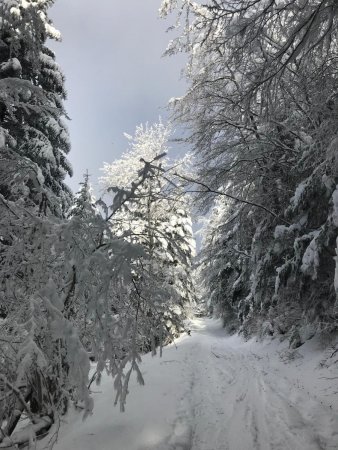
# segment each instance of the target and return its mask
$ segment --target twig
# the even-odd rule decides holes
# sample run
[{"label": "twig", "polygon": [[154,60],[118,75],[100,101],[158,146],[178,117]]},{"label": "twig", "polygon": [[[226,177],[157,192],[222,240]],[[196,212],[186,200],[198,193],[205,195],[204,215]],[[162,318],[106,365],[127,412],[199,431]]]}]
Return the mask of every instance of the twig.
[{"label": "twig", "polygon": [[[180,178],[190,183],[196,184],[203,187],[205,189],[204,193],[212,193],[216,195],[221,195],[241,203],[247,204],[262,209],[270,214],[277,219],[279,219],[288,225],[292,225],[284,219],[268,208],[258,203],[246,200],[228,193],[213,189],[204,183],[184,176],[177,173],[175,175]],[[199,193],[203,193],[203,191],[196,191]]]},{"label": "twig", "polygon": [[88,389],[89,390],[91,386],[91,384],[95,381],[97,374],[97,369],[92,376],[87,387]]}]

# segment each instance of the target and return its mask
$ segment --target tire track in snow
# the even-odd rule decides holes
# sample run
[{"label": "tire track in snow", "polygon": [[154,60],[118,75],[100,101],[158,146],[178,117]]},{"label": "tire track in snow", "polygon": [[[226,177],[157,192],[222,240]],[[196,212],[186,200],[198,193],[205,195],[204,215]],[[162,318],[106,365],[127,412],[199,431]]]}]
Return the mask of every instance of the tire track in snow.
[{"label": "tire track in snow", "polygon": [[194,393],[196,381],[193,369],[194,366],[192,358],[198,353],[198,344],[196,343],[190,348],[190,352],[186,354],[181,369],[181,376],[185,384],[183,393],[178,406],[177,417],[173,425],[173,433],[169,441],[169,450],[192,450],[195,418],[195,406],[191,400],[195,397]]}]

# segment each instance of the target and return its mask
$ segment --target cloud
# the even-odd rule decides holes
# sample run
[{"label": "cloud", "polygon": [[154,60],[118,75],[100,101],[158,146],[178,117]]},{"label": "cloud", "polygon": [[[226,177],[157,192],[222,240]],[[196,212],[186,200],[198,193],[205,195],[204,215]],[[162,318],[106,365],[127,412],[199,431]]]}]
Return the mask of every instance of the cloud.
[{"label": "cloud", "polygon": [[72,120],[69,125],[72,143],[70,158],[74,168],[74,178],[68,182],[74,190],[87,168],[95,180],[100,174],[99,169],[104,161],[108,162],[119,157],[128,144],[123,136],[124,131],[133,134],[136,124],[157,121],[160,115],[165,116],[165,107],[170,97],[182,95],[186,86],[180,78],[180,73],[184,63],[184,57],[161,58],[170,37],[165,31],[169,24],[157,18],[159,0],[133,0],[118,2],[111,0],[101,0],[97,3],[90,0],[57,0],[50,13],[55,25],[62,32],[63,40],[62,44],[50,43],[66,76],[66,86],[68,93],[67,110]]}]

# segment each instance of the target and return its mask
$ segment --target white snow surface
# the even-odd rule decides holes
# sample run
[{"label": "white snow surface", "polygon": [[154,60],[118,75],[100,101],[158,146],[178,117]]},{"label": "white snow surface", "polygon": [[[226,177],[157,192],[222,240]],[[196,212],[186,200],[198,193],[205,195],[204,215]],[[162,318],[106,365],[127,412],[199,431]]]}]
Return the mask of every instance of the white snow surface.
[{"label": "white snow surface", "polygon": [[[164,349],[163,358],[144,355],[141,368],[146,382],[146,386],[139,386],[134,379],[131,384],[125,414],[113,406],[114,390],[110,377],[104,377],[100,386],[93,386],[95,404],[94,414],[83,422],[80,413],[73,411],[65,418],[55,450],[273,450],[299,450],[338,449],[338,353],[331,347],[324,348],[315,337],[296,350],[289,350],[286,341],[281,343],[278,338],[258,343],[253,339],[247,342],[237,336],[226,336],[220,321],[208,318],[196,318],[191,323],[191,336],[185,335]],[[42,441],[41,448],[47,443]]]}]

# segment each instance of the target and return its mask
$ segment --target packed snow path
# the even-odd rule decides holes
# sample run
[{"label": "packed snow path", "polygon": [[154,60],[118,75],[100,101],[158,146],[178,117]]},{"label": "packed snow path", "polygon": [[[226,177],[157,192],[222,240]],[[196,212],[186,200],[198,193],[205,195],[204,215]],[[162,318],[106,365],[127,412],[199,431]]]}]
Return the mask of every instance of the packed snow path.
[{"label": "packed snow path", "polygon": [[246,343],[236,336],[227,337],[219,321],[203,318],[193,320],[191,335],[180,338],[175,345],[165,348],[162,358],[145,355],[142,365],[146,386],[142,387],[133,382],[130,387],[126,412],[122,414],[113,405],[114,394],[111,379],[105,378],[100,387],[94,387],[95,413],[83,423],[81,417],[74,413],[61,428],[56,450],[264,450],[299,450],[338,449],[337,393],[334,393],[334,375],[327,368],[323,377],[320,369],[316,370],[321,352],[304,355],[293,353],[298,359],[286,362],[281,361],[282,353],[273,342],[265,346],[253,341]]}]

